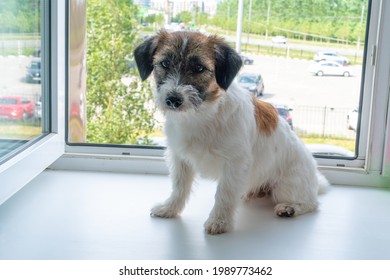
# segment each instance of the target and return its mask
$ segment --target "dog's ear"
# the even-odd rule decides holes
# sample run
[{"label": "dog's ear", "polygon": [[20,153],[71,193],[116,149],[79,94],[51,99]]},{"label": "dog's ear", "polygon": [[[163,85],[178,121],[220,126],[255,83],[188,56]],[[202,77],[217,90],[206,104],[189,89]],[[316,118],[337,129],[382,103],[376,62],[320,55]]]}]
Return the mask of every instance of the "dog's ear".
[{"label": "dog's ear", "polygon": [[221,42],[216,44],[216,62],[215,73],[217,82],[219,86],[225,90],[229,87],[238,72],[242,66],[242,60],[239,54],[226,43],[225,42]]},{"label": "dog's ear", "polygon": [[150,38],[149,38],[144,41],[138,46],[135,48],[134,52],[134,56],[140,76],[143,81],[147,79],[153,70],[153,56],[155,52],[157,44],[156,45],[157,37],[158,36],[154,36]]}]

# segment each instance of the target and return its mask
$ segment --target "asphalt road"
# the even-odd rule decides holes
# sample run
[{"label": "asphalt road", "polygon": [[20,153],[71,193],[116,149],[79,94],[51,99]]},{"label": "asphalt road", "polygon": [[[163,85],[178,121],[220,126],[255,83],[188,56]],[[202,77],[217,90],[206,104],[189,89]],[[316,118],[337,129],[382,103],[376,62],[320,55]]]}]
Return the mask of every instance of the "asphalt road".
[{"label": "asphalt road", "polygon": [[13,95],[18,95],[26,97],[31,99],[35,101],[40,97],[41,93],[41,83],[28,83],[25,78],[27,71],[27,67],[34,58],[33,57],[19,56],[0,56],[0,96]]},{"label": "asphalt road", "polygon": [[292,106],[296,105],[315,106],[323,106],[343,108],[354,108],[358,104],[360,92],[361,72],[361,66],[348,66],[352,74],[352,77],[334,76],[315,76],[307,71],[312,61],[278,57],[262,56],[252,56],[254,59],[254,64],[244,66],[241,72],[247,72],[260,73],[263,77],[265,85],[265,91],[263,99],[267,100],[279,100],[289,104]]}]

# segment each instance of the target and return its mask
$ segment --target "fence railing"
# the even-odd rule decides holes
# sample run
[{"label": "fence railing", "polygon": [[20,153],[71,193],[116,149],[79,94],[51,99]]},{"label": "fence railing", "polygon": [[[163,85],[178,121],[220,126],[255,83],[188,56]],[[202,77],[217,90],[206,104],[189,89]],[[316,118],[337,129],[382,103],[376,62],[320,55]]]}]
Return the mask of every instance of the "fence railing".
[{"label": "fence railing", "polygon": [[300,106],[294,106],[294,107],[291,113],[293,120],[294,131],[300,136],[304,136],[317,135],[323,137],[345,138],[352,139],[356,137],[356,132],[348,128],[347,121],[348,113],[349,115],[354,108],[340,108],[325,106]]}]

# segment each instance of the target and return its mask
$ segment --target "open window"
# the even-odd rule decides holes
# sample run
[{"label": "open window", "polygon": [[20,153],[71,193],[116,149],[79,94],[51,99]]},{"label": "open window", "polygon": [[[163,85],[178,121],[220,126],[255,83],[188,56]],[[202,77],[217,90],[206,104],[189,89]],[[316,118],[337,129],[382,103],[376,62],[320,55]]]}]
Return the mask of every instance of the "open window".
[{"label": "open window", "polygon": [[0,204],[17,191],[64,153],[64,124],[65,63],[65,39],[63,35],[65,31],[65,17],[59,8],[64,7],[64,1],[32,0],[28,1],[2,1],[0,13],[0,109]]}]

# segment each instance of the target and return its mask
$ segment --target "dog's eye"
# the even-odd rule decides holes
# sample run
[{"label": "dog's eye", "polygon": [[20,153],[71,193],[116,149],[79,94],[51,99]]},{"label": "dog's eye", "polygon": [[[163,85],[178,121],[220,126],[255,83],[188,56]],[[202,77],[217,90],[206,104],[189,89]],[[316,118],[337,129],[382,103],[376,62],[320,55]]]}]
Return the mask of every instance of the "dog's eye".
[{"label": "dog's eye", "polygon": [[168,69],[170,65],[170,62],[166,60],[165,60],[160,63],[163,68]]},{"label": "dog's eye", "polygon": [[195,72],[200,73],[204,71],[205,69],[206,68],[202,65],[198,64],[194,67]]}]

